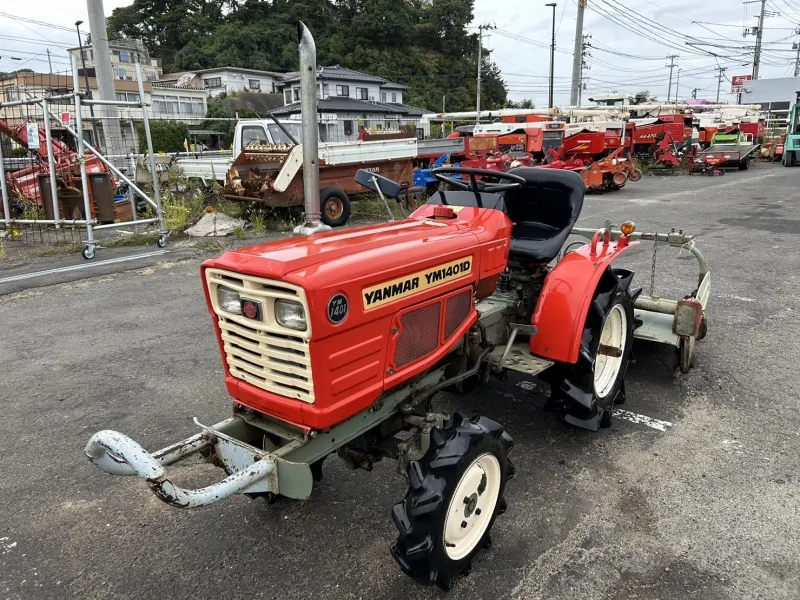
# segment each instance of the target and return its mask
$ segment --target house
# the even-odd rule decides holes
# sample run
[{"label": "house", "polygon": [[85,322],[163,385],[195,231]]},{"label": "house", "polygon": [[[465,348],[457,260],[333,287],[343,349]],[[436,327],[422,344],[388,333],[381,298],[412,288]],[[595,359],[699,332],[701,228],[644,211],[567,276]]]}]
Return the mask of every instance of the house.
[{"label": "house", "polygon": [[[317,110],[319,114],[320,134],[323,141],[344,141],[357,139],[361,129],[398,129],[402,126],[417,126],[422,115],[430,111],[403,104],[403,94],[408,88],[404,85],[388,81],[382,78],[336,65],[317,69]],[[284,106],[272,111],[275,116],[293,119],[300,119],[300,82],[299,73],[289,73],[276,85],[283,95]]]},{"label": "house", "polygon": [[[162,72],[160,59],[150,57],[149,53],[141,39],[120,39],[109,42],[110,57],[113,75],[115,80],[136,81],[135,63],[140,63],[144,79],[151,81],[161,78]],[[84,65],[90,77],[95,77],[95,61],[94,50],[92,46],[82,46],[68,49],[69,54],[75,57],[82,75]]]},{"label": "house", "polygon": [[192,74],[199,78],[203,87],[207,89],[210,97],[214,97],[224,92],[229,94],[241,91],[259,91],[265,93],[275,93],[276,84],[284,74],[276,72],[233,67],[216,68],[168,74],[161,77],[158,83],[175,83],[182,77]]}]

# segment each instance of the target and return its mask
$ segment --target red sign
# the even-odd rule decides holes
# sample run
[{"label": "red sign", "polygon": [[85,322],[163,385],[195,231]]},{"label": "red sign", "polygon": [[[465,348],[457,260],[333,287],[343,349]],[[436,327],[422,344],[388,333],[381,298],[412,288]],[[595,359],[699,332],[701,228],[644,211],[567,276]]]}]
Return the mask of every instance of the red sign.
[{"label": "red sign", "polygon": [[737,93],[742,91],[746,82],[754,80],[752,74],[747,75],[743,75],[733,76],[731,80],[731,91]]},{"label": "red sign", "polygon": [[65,111],[61,113],[60,118],[61,122],[65,125],[69,125],[71,121],[71,117],[70,113]]}]

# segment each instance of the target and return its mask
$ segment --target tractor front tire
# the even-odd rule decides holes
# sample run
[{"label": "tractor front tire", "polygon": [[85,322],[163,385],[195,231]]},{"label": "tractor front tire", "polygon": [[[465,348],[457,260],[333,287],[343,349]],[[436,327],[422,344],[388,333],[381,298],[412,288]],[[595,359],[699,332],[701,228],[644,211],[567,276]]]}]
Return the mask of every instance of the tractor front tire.
[{"label": "tractor front tire", "polygon": [[557,382],[551,379],[552,396],[563,401],[565,406],[564,420],[572,425],[593,431],[610,426],[614,406],[625,402],[624,378],[630,359],[634,326],[633,303],[640,290],[632,293],[630,289],[633,273],[624,269],[609,268],[603,275],[596,290],[586,318],[577,363],[561,365]]},{"label": "tractor front tire", "polygon": [[469,419],[455,412],[451,426],[443,430],[435,429],[431,434],[431,446],[422,459],[410,462],[407,469],[409,488],[404,500],[394,506],[392,516],[400,536],[391,546],[391,553],[404,572],[423,585],[436,585],[445,590],[450,589],[454,576],[469,574],[475,554],[491,544],[490,532],[496,516],[505,512],[506,502],[503,495],[507,481],[513,477],[514,468],[507,455],[515,443],[497,422],[478,416]]},{"label": "tractor front tire", "polygon": [[351,211],[351,203],[346,193],[338,187],[330,186],[320,190],[321,221],[325,224],[331,227],[336,227],[343,226],[348,221]]}]

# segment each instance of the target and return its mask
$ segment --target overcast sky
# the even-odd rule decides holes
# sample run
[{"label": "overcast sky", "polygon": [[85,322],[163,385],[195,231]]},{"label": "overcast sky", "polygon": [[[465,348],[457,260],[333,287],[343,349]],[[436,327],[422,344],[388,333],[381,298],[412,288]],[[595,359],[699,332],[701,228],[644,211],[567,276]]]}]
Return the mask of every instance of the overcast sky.
[{"label": "overcast sky", "polygon": [[[583,94],[584,100],[596,94],[648,90],[659,98],[666,98],[669,78],[668,55],[676,54],[672,93],[673,98],[680,68],[680,99],[690,97],[693,88],[698,88],[697,97],[714,99],[716,95],[718,66],[726,67],[720,100],[735,100],[730,91],[730,76],[752,72],[754,36],[742,37],[743,28],[756,26],[760,4],[729,0],[588,0],[583,33],[592,34],[587,89]],[[475,27],[485,22],[497,28],[486,32],[485,46],[493,50],[492,57],[503,71],[512,99],[532,98],[537,106],[546,106],[549,68],[549,49],[553,13],[546,0],[476,0]],[[84,0],[27,0],[23,2],[0,0],[0,71],[28,68],[44,72],[49,70],[45,50],[50,49],[53,71],[69,70],[66,48],[77,45],[74,21],[83,20],[82,31],[89,31]],[[791,47],[800,26],[800,5],[794,0],[767,0],[761,78],[792,76],[795,54]],[[556,0],[555,104],[564,106],[568,104],[578,0]],[[132,0],[104,0],[106,15],[116,7],[130,4]],[[57,25],[61,28],[43,26],[13,18],[21,17]]]}]

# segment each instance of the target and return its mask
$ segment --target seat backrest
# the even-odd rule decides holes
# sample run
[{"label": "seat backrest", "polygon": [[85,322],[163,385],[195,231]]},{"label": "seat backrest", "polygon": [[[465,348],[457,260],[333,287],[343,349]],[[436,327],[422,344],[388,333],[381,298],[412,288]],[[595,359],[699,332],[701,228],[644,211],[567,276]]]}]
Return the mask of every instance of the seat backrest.
[{"label": "seat backrest", "polygon": [[541,223],[562,230],[572,227],[579,217],[583,203],[585,187],[579,174],[566,170],[537,168],[533,167],[518,167],[508,172],[522,177],[527,181],[523,187],[505,192],[506,209],[510,219],[515,223],[530,222]]}]

